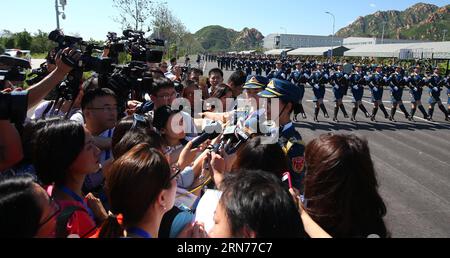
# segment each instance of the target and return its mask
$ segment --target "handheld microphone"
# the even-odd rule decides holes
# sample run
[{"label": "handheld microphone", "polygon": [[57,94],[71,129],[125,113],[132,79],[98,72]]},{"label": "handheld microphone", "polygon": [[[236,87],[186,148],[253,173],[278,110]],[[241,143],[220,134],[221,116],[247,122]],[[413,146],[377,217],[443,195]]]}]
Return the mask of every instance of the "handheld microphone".
[{"label": "handheld microphone", "polygon": [[191,149],[193,149],[197,148],[203,143],[208,140],[211,140],[217,138],[220,134],[222,128],[221,128],[220,124],[215,122],[216,123],[212,123],[205,128],[205,132],[196,138],[192,141],[192,145]]}]

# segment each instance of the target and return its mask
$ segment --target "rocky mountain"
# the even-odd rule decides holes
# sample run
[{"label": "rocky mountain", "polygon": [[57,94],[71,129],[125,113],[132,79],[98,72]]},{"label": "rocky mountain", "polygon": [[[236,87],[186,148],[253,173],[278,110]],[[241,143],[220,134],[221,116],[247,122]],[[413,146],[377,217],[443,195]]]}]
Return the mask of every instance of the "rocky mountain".
[{"label": "rocky mountain", "polygon": [[245,27],[242,31],[238,32],[232,29],[228,29],[217,25],[211,25],[203,28],[195,33],[194,37],[201,45],[206,51],[229,51],[248,50],[257,48],[262,45],[262,41],[264,37],[257,29],[252,28],[250,29]]},{"label": "rocky mountain", "polygon": [[385,38],[442,41],[444,34],[444,30],[447,30],[446,36],[446,40],[450,40],[450,5],[439,7],[435,5],[422,3],[418,3],[403,11],[389,10],[391,11],[379,11],[373,14],[359,18],[354,22],[348,26],[338,31],[336,35],[340,37],[359,37],[382,37],[383,25],[385,23]]}]

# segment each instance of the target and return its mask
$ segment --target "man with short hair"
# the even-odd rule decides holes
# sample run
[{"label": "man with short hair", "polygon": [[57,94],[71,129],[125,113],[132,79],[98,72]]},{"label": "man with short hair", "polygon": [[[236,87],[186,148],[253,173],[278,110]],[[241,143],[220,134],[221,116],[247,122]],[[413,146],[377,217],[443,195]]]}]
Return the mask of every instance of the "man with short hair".
[{"label": "man with short hair", "polygon": [[247,77],[243,71],[236,71],[229,77],[227,85],[232,89],[233,97],[234,98],[236,98],[243,93],[243,87],[246,82]]},{"label": "man with short hair", "polygon": [[[85,120],[85,127],[94,137],[94,142],[96,146],[102,150],[100,158],[100,163],[103,163],[112,158],[111,147],[111,140],[118,117],[117,97],[112,90],[104,88],[98,88],[93,90],[87,91],[83,97],[81,104],[82,109]],[[104,178],[102,170],[101,170],[96,173],[88,175],[85,180],[84,189],[88,192],[101,192],[103,184]]]},{"label": "man with short hair", "polygon": [[218,85],[222,84],[224,79],[223,80],[224,75],[223,71],[218,68],[214,68],[210,70],[209,75],[209,82],[211,87],[208,90],[210,94],[213,92]]},{"label": "man with short hair", "polygon": [[[151,102],[145,104],[142,110],[146,114],[153,119],[154,111],[164,106],[171,106],[173,102],[177,97],[177,93],[173,82],[166,78],[154,80],[150,99],[151,97]],[[197,131],[193,120],[190,115],[182,111],[181,113],[185,122],[185,130],[187,137],[193,138],[197,136]]]},{"label": "man with short hair", "polygon": [[189,76],[189,80],[195,81],[198,85],[200,82],[200,76],[203,76],[203,71],[197,68],[192,68],[190,73]]}]

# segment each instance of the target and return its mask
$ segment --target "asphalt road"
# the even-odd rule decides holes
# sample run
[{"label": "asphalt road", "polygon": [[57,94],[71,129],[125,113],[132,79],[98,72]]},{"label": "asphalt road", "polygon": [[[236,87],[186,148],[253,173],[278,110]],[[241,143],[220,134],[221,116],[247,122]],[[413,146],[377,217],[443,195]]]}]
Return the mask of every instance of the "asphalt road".
[{"label": "asphalt road", "polygon": [[[306,143],[322,134],[333,133],[355,134],[361,137],[365,137],[369,142],[371,153],[376,169],[380,187],[380,192],[387,206],[388,213],[385,220],[393,238],[427,238],[450,237],[450,123],[444,121],[444,115],[436,108],[433,123],[424,120],[418,110],[415,118],[417,122],[409,122],[400,111],[396,113],[397,124],[385,119],[380,110],[378,114],[377,123],[372,122],[359,111],[357,118],[360,122],[355,123],[343,118],[343,114],[339,112],[340,124],[334,123],[331,118],[327,120],[323,118],[322,113],[319,114],[320,123],[313,123],[314,106],[312,102],[313,96],[312,89],[307,87],[304,100],[304,107],[309,119],[300,122],[302,135]],[[327,89],[325,104],[332,118],[334,108],[332,89]],[[363,101],[368,111],[371,112],[370,93],[367,89]],[[346,110],[350,115],[352,110],[351,95],[344,98]],[[204,66],[205,74],[212,68],[217,67],[217,63],[208,63]],[[387,108],[391,107],[389,93],[385,92],[384,102]],[[410,110],[409,93],[405,92],[404,97],[405,106]],[[428,94],[424,94],[422,102],[428,111]],[[225,70],[225,82],[232,72]],[[446,91],[442,95],[443,103],[447,103]]]}]

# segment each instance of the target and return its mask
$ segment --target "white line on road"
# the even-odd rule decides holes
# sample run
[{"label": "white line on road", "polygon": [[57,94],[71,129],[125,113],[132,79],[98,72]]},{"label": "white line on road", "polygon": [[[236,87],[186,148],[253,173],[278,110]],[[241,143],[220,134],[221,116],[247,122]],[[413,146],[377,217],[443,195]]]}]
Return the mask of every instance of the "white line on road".
[{"label": "white line on road", "polygon": [[[435,125],[439,125],[448,129],[450,129],[450,127],[442,124],[440,123],[435,122],[431,122],[427,120],[420,117],[414,116],[414,118],[430,123]],[[364,100],[361,101],[372,105],[374,103]],[[396,113],[400,114],[404,114],[402,112],[398,111],[396,111]],[[386,107],[387,110],[391,111],[393,109]],[[327,91],[332,93],[332,90],[326,89]],[[382,101],[385,103],[390,103],[390,101]],[[348,103],[349,102],[343,101],[344,103]],[[351,98],[348,96],[343,96],[349,98]]]}]

